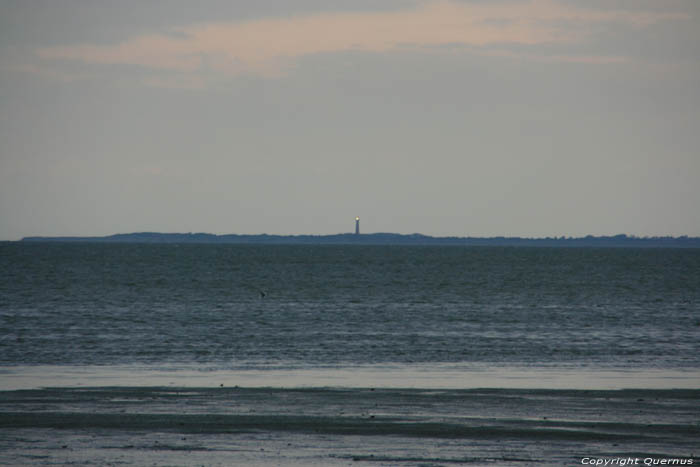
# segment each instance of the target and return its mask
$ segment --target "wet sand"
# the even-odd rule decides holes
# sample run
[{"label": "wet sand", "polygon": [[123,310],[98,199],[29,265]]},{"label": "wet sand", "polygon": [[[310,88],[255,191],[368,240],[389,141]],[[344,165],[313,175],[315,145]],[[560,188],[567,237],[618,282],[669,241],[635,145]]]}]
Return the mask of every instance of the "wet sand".
[{"label": "wet sand", "polygon": [[280,364],[256,364],[247,362],[244,366],[228,368],[195,364],[161,365],[64,365],[0,366],[0,390],[30,389],[46,387],[168,386],[189,387],[218,387],[221,383],[225,386],[295,388],[302,387],[401,388],[462,389],[495,388],[524,389],[586,389],[597,390],[620,389],[700,389],[700,368],[673,369],[645,368],[583,368],[578,366],[522,367],[444,363],[416,364],[374,364],[346,366],[321,366],[303,367]]},{"label": "wet sand", "polygon": [[583,457],[612,459],[622,457],[645,459],[675,459],[700,461],[692,456],[700,454],[700,389],[636,389],[614,390],[333,388],[250,388],[228,386],[204,388],[172,387],[109,387],[12,390],[0,392],[0,465],[88,464],[93,465],[346,465],[457,465],[580,465]]}]

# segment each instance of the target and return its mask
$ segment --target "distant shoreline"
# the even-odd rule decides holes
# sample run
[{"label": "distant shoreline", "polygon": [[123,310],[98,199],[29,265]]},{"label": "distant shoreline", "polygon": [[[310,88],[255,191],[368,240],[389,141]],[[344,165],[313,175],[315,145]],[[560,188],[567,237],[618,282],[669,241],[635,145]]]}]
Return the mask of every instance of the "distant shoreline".
[{"label": "distant shoreline", "polygon": [[611,236],[561,237],[530,238],[514,237],[434,237],[421,234],[400,234],[392,233],[313,235],[276,235],[260,234],[248,235],[230,234],[218,235],[206,233],[172,233],[141,232],[90,237],[72,236],[34,236],[21,238],[20,242],[109,243],[222,244],[263,244],[312,245],[329,244],[390,245],[434,245],[491,246],[576,247],[597,247],[700,248],[700,237],[636,237],[623,234]]}]

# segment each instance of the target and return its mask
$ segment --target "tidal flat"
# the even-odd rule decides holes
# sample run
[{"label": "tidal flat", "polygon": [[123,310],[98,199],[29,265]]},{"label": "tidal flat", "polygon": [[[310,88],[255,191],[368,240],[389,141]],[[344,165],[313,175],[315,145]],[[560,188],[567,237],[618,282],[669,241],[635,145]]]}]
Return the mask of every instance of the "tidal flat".
[{"label": "tidal flat", "polygon": [[678,459],[700,461],[697,456],[700,436],[700,390],[587,390],[477,389],[463,390],[386,388],[96,387],[92,388],[49,388],[0,392],[0,464],[7,465],[367,465],[580,465],[583,458]]}]

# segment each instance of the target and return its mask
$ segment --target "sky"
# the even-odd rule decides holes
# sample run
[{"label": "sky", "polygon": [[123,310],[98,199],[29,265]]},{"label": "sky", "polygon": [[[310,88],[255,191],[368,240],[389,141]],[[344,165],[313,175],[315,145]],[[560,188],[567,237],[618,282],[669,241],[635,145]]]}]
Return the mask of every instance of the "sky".
[{"label": "sky", "polygon": [[582,236],[587,235],[700,236],[700,1],[692,0],[206,0],[195,2],[187,0],[0,0],[0,241],[38,235],[103,235],[143,231],[259,234],[331,234],[354,231],[355,216],[360,216],[362,232],[419,233],[438,236]]}]

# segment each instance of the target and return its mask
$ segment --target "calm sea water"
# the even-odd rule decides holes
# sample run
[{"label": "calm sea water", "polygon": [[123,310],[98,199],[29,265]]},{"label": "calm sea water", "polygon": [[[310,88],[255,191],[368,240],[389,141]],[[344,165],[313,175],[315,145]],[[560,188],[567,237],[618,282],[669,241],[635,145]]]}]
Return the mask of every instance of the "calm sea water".
[{"label": "calm sea water", "polygon": [[295,368],[309,368],[338,365],[462,363],[524,367],[700,369],[700,249],[606,249],[368,246],[295,246],[0,243],[0,365],[193,365],[211,368],[254,368],[270,365]]}]

